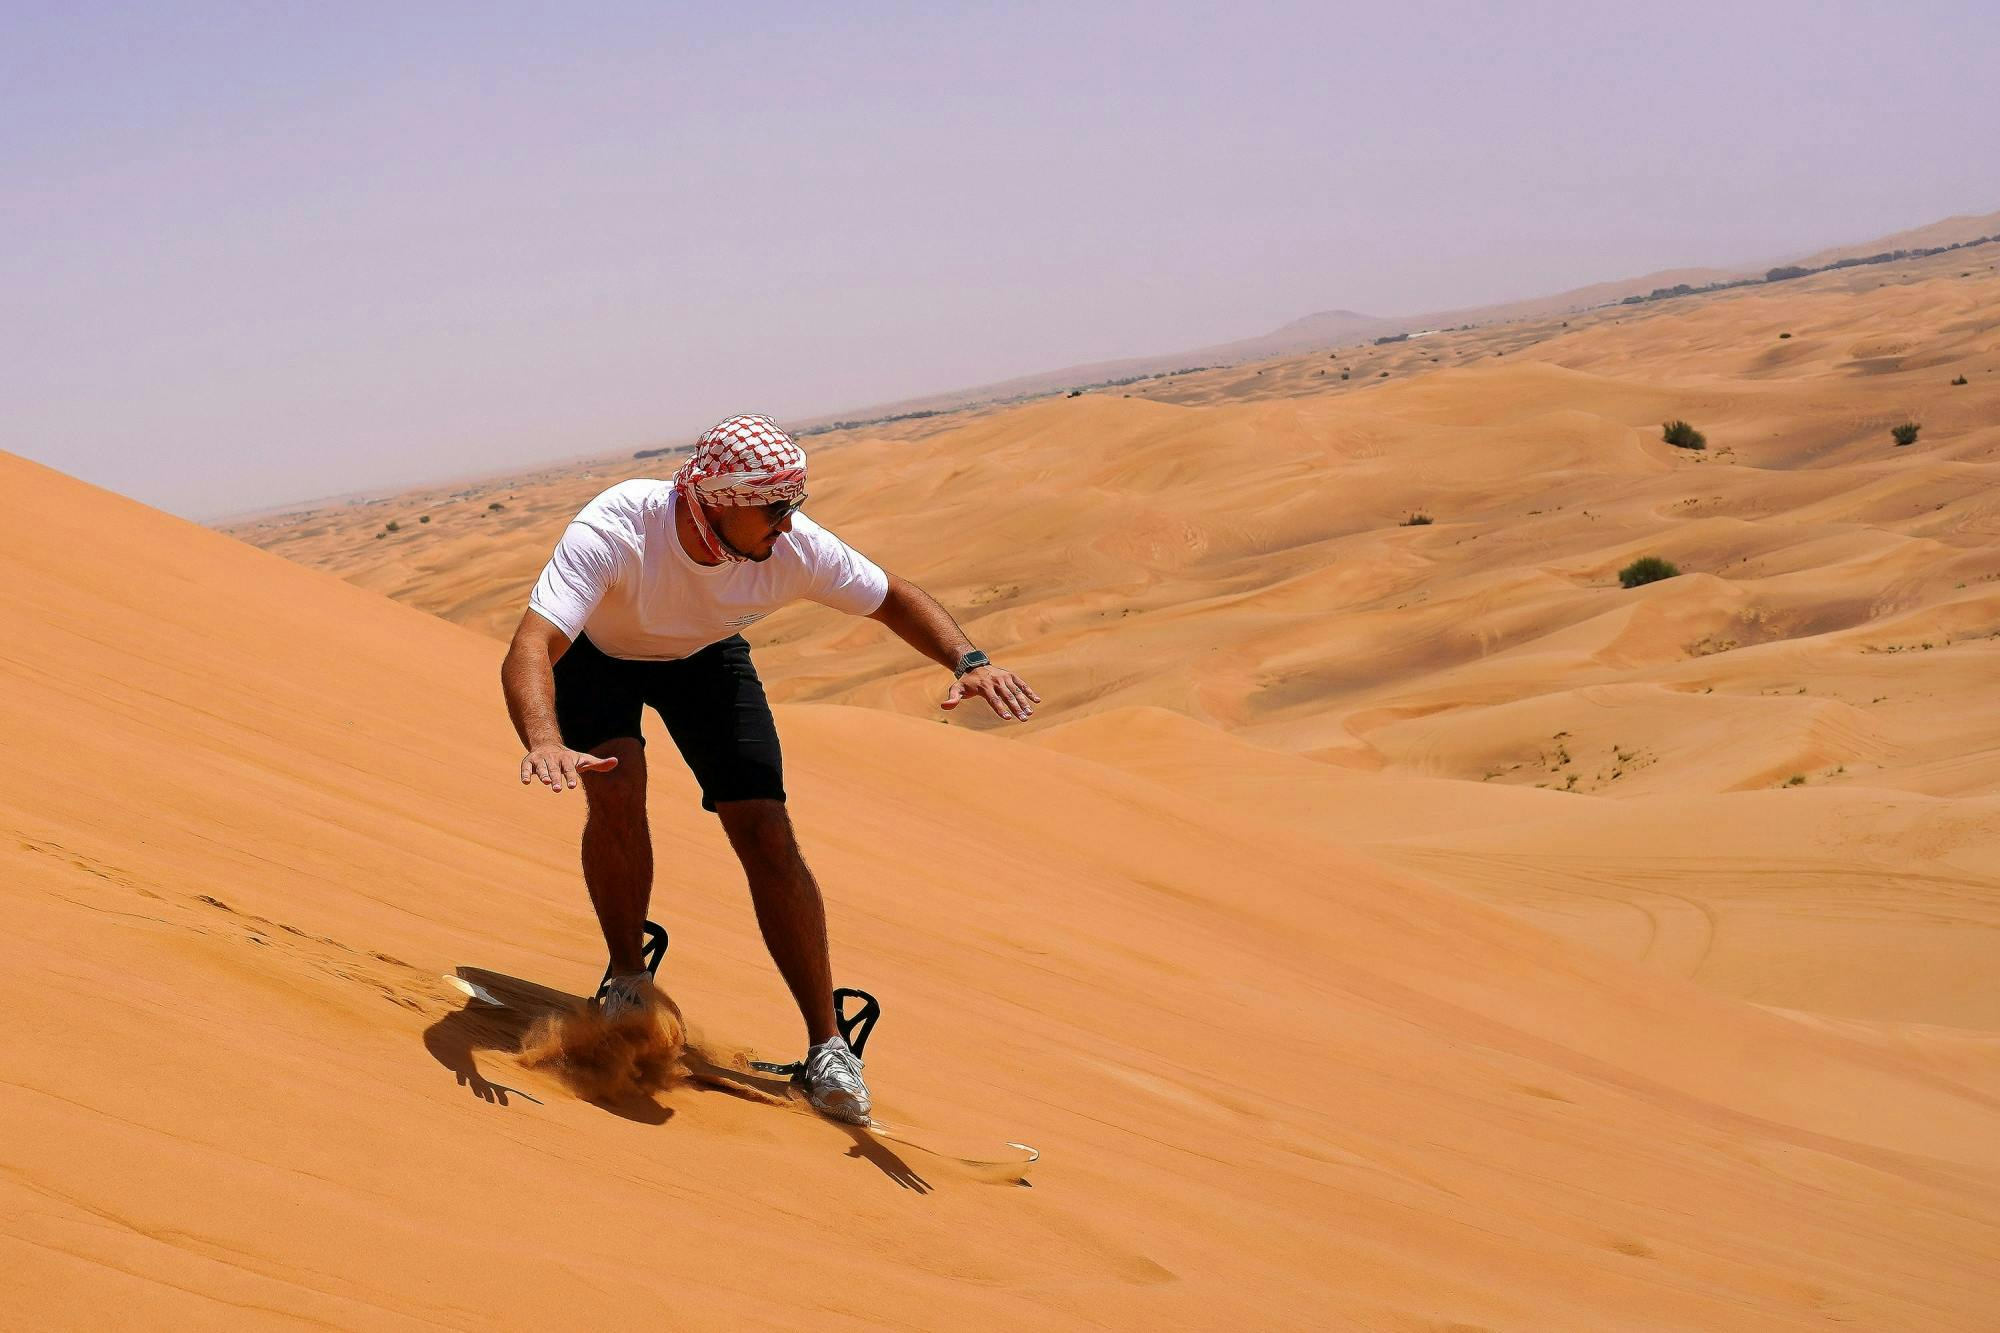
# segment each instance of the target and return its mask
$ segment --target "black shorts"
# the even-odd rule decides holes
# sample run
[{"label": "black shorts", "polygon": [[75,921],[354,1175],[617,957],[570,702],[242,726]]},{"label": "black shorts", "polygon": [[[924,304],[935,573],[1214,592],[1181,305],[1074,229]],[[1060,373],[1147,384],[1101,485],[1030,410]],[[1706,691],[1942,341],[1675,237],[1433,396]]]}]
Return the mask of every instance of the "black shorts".
[{"label": "black shorts", "polygon": [[719,800],[784,799],[781,756],[774,720],[750,657],[749,646],[740,634],[716,642],[681,660],[659,661],[612,658],[581,634],[554,664],[557,718],[565,746],[587,752],[608,739],[631,737],[644,742],[640,727],[644,705],[655,708],[701,787],[703,809],[714,811]]}]

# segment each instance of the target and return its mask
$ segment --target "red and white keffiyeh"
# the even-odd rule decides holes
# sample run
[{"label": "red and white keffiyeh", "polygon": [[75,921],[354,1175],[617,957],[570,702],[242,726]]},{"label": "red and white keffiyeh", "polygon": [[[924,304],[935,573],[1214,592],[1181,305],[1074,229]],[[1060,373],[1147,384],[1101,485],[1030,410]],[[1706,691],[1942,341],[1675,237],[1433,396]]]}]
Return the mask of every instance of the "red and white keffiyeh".
[{"label": "red and white keffiyeh", "polygon": [[684,498],[701,501],[685,506],[699,537],[711,556],[734,562],[749,559],[721,543],[702,511],[702,504],[753,506],[805,497],[806,460],[803,449],[769,418],[759,415],[738,415],[717,424],[699,437],[692,455],[672,478]]}]

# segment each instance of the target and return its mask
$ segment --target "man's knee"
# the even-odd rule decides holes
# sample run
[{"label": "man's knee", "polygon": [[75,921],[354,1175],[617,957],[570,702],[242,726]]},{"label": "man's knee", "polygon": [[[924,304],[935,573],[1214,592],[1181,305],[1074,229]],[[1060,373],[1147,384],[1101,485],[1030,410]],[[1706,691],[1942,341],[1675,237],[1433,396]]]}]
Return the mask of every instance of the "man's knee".
[{"label": "man's knee", "polygon": [[747,862],[754,858],[768,862],[780,862],[796,855],[796,843],[785,803],[770,799],[716,801],[716,812],[740,858]]},{"label": "man's knee", "polygon": [[601,757],[614,757],[619,761],[615,768],[607,770],[587,770],[581,776],[591,813],[622,822],[643,820],[646,806],[646,772],[643,745],[635,738],[616,738],[591,747],[589,753]]}]

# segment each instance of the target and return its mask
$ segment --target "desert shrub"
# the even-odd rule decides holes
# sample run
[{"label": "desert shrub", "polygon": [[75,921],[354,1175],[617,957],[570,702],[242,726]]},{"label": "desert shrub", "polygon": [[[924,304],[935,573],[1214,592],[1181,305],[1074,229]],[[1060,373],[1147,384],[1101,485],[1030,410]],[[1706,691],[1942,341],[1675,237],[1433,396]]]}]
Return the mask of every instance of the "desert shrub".
[{"label": "desert shrub", "polygon": [[386,525],[386,532],[395,532],[400,530],[400,523],[396,520],[391,520]]},{"label": "desert shrub", "polygon": [[1793,335],[1789,332],[1781,332],[1778,336],[1781,340],[1790,339]]},{"label": "desert shrub", "polygon": [[1432,524],[1434,520],[1427,514],[1420,512],[1414,512],[1399,525],[1404,526],[1419,526]]},{"label": "desert shrub", "polygon": [[1340,376],[1341,380],[1347,380],[1351,378],[1349,372],[1343,371]]},{"label": "desert shrub", "polygon": [[1802,774],[1793,774],[1787,781],[1786,786],[1797,786],[1806,784],[1806,777]]},{"label": "desert shrub", "polygon": [[1970,381],[1962,374],[1950,381],[1953,386],[1964,386]]},{"label": "desert shrub", "polygon": [[1672,563],[1656,556],[1645,556],[1637,559],[1618,573],[1622,587],[1629,588],[1677,576],[1681,571]]},{"label": "desert shrub", "polygon": [[419,522],[423,524],[427,524],[431,521],[431,517],[428,515],[424,515],[419,517]]},{"label": "desert shrub", "polygon": [[1705,436],[1685,421],[1677,419],[1663,424],[1663,440],[1673,446],[1694,450],[1705,450]]},{"label": "desert shrub", "polygon": [[1906,446],[1915,442],[1918,437],[1921,428],[1919,424],[1907,421],[1892,428],[1891,434],[1897,446]]},{"label": "desert shrub", "polygon": [[504,505],[500,502],[491,502],[488,506],[488,511],[499,511],[504,509]]}]

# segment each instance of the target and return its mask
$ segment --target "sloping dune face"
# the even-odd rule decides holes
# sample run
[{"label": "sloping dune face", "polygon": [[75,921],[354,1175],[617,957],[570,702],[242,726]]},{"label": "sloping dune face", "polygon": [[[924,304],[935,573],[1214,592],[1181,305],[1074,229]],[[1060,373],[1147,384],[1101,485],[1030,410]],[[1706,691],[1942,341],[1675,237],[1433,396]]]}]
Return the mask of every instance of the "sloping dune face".
[{"label": "sloping dune face", "polygon": [[[9,1015],[0,1077],[0,1299],[26,1325],[1355,1327],[1385,1329],[1987,1327],[2000,1296],[2000,1042],[1975,1034],[1783,1012],[1540,927],[1430,879],[1393,849],[1430,833],[1466,840],[1408,848],[1445,868],[1518,853],[1514,830],[1665,797],[1607,776],[1594,794],[1542,790],[1465,766],[1548,723],[1543,716],[1483,738],[1445,726],[1452,714],[1596,690],[1767,704],[1723,678],[1654,683],[1616,678],[1669,655],[1665,645],[1717,623],[1704,598],[1808,568],[1833,519],[1808,536],[1780,532],[1762,574],[1706,572],[1628,594],[1597,585],[1662,533],[1726,534],[1733,524],[1633,498],[1676,478],[1811,474],[1807,464],[1689,462],[1647,439],[1648,420],[1699,413],[1713,450],[1725,413],[1555,363],[1463,369],[1327,402],[1062,400],[912,442],[907,457],[827,450],[829,522],[890,564],[977,609],[974,631],[1034,678],[1063,726],[1027,745],[925,716],[936,682],[869,673],[864,623],[789,619],[759,657],[798,702],[780,706],[792,810],[827,893],[838,977],[884,998],[868,1074],[888,1116],[977,1143],[1032,1143],[1031,1189],[699,1082],[597,1102],[524,1065],[509,1015],[470,1003],[438,975],[456,967],[514,995],[587,990],[602,963],[576,871],[577,795],[523,789],[492,638],[0,455],[0,573],[15,630],[0,658],[0,720],[17,780],[0,797]],[[654,915],[672,926],[665,981],[705,1055],[796,1053],[784,990],[765,961],[736,867],[689,780],[660,761],[650,788],[659,869]],[[1398,812],[1321,828],[1310,796],[1282,791],[1284,765],[1458,815],[1448,830]],[[1860,625],[1956,605],[1884,526],[1879,558],[1902,572]],[[1741,788],[1741,769],[1665,740],[1635,776],[1676,764]],[[1939,761],[1974,748],[1980,716],[1968,686]],[[1233,763],[1245,779],[1237,797],[1173,776]],[[1714,727],[1774,747],[1768,717],[1728,713]],[[1784,636],[1693,659],[1692,669],[1784,651]],[[1566,512],[1541,532],[1508,509],[1531,493]],[[1893,762],[1925,711],[1870,741]],[[1437,523],[1398,529],[1405,505],[1432,506]]]}]

